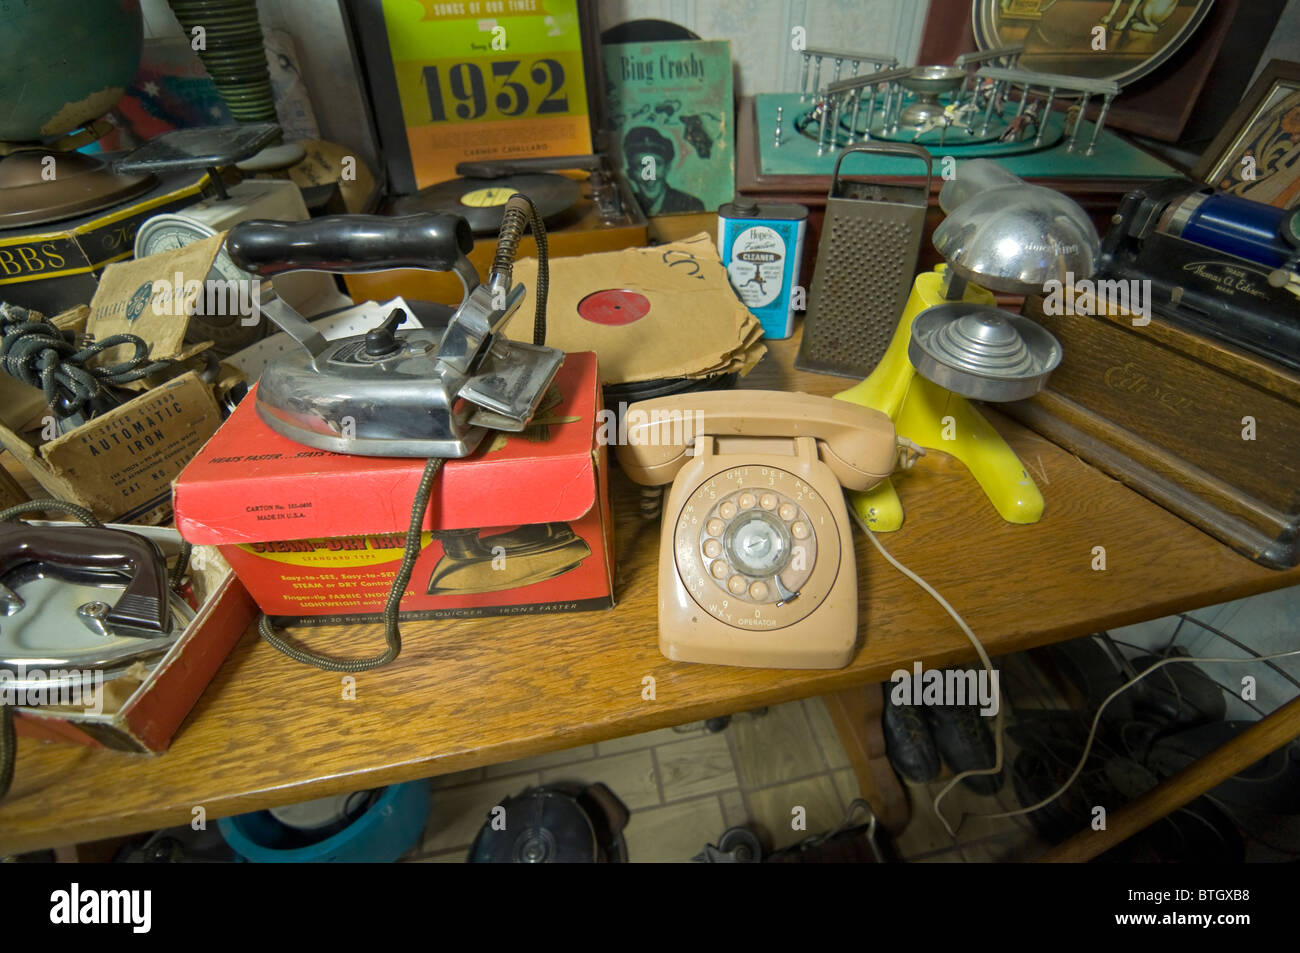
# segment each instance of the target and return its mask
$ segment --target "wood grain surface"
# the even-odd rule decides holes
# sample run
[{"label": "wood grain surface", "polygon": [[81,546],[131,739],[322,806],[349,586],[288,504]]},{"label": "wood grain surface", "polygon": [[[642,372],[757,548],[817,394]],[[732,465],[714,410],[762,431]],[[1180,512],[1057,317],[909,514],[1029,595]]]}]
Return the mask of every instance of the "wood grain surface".
[{"label": "wood grain surface", "polygon": [[[658,522],[643,521],[636,510],[639,490],[616,471],[611,482],[617,520],[617,609],[561,616],[410,623],[401,658],[385,669],[356,676],[355,700],[345,700],[341,676],[294,663],[248,632],[224,664],[164,756],[152,757],[21,740],[13,790],[0,807],[0,854],[188,823],[201,806],[208,819],[352,790],[446,773],[885,680],[917,659],[932,667],[973,659],[974,651],[944,611],[857,537],[862,647],[850,667],[837,671],[755,670],[669,662],[658,652],[655,599]],[[1299,583],[1300,571],[1265,570],[1019,425],[994,414],[991,418],[1031,469],[1047,500],[1046,516],[1035,526],[1002,523],[961,463],[932,452],[897,483],[907,516],[902,530],[884,537],[883,544],[948,598],[995,655]],[[797,340],[777,342],[744,386],[834,394],[851,381],[791,371]],[[377,626],[306,630],[310,645],[343,654],[372,654],[383,641]],[[1106,547],[1107,570],[1092,570],[1094,546]],[[643,698],[645,677],[654,678],[654,698]]]}]

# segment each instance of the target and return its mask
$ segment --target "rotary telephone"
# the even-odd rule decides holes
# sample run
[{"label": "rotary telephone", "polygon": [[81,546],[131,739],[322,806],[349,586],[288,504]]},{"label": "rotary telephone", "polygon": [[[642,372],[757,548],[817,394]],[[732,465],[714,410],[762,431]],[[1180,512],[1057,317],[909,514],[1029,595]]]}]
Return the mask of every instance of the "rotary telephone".
[{"label": "rotary telephone", "polygon": [[672,482],[663,517],[658,585],[660,650],[670,660],[781,668],[840,668],[851,661],[857,639],[857,578],[852,533],[841,488],[871,489],[893,471],[897,453],[895,430],[887,415],[863,406],[805,394],[764,391],[719,391],[689,393],[639,402],[626,411],[626,438],[615,450],[621,466],[633,481],[647,486]]}]

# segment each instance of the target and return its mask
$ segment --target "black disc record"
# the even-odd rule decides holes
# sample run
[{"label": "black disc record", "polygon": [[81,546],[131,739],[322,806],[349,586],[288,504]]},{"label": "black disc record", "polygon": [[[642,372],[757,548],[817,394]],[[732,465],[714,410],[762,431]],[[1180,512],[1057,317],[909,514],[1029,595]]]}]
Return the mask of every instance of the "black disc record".
[{"label": "black disc record", "polygon": [[462,215],[476,235],[495,234],[500,229],[504,207],[511,195],[520,192],[533,201],[548,226],[577,202],[582,192],[579,183],[564,176],[546,173],[521,173],[495,178],[457,178],[427,187],[411,195],[393,199],[386,212],[391,215],[405,215],[423,212],[447,212]]}]

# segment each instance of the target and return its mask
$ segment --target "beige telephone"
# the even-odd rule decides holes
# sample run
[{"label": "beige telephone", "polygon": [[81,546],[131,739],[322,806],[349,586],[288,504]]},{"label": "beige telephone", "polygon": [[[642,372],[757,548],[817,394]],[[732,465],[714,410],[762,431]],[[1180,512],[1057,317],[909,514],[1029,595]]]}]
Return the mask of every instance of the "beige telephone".
[{"label": "beige telephone", "polygon": [[631,480],[649,486],[673,482],[664,511],[658,586],[660,649],[673,660],[775,668],[838,668],[849,664],[856,644],[858,583],[851,529],[841,488],[868,490],[893,472],[897,448],[893,424],[885,414],[856,404],[803,394],[765,391],[693,392],[636,403],[626,410],[626,434],[615,453]]}]

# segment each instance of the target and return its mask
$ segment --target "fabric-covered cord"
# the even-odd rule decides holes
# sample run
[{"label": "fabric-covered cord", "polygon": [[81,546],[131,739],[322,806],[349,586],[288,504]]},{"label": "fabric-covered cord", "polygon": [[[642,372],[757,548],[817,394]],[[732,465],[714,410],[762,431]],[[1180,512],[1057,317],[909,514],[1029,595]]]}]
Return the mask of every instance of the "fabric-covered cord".
[{"label": "fabric-covered cord", "polygon": [[[55,416],[61,419],[74,416],[91,417],[112,396],[109,388],[122,386],[173,366],[174,361],[149,359],[149,345],[137,335],[117,334],[84,346],[75,343],[50,321],[25,308],[0,302],[0,368],[16,379],[40,389]],[[105,351],[123,344],[134,347],[134,355],[126,361],[95,367],[88,366],[89,360]]]}]

